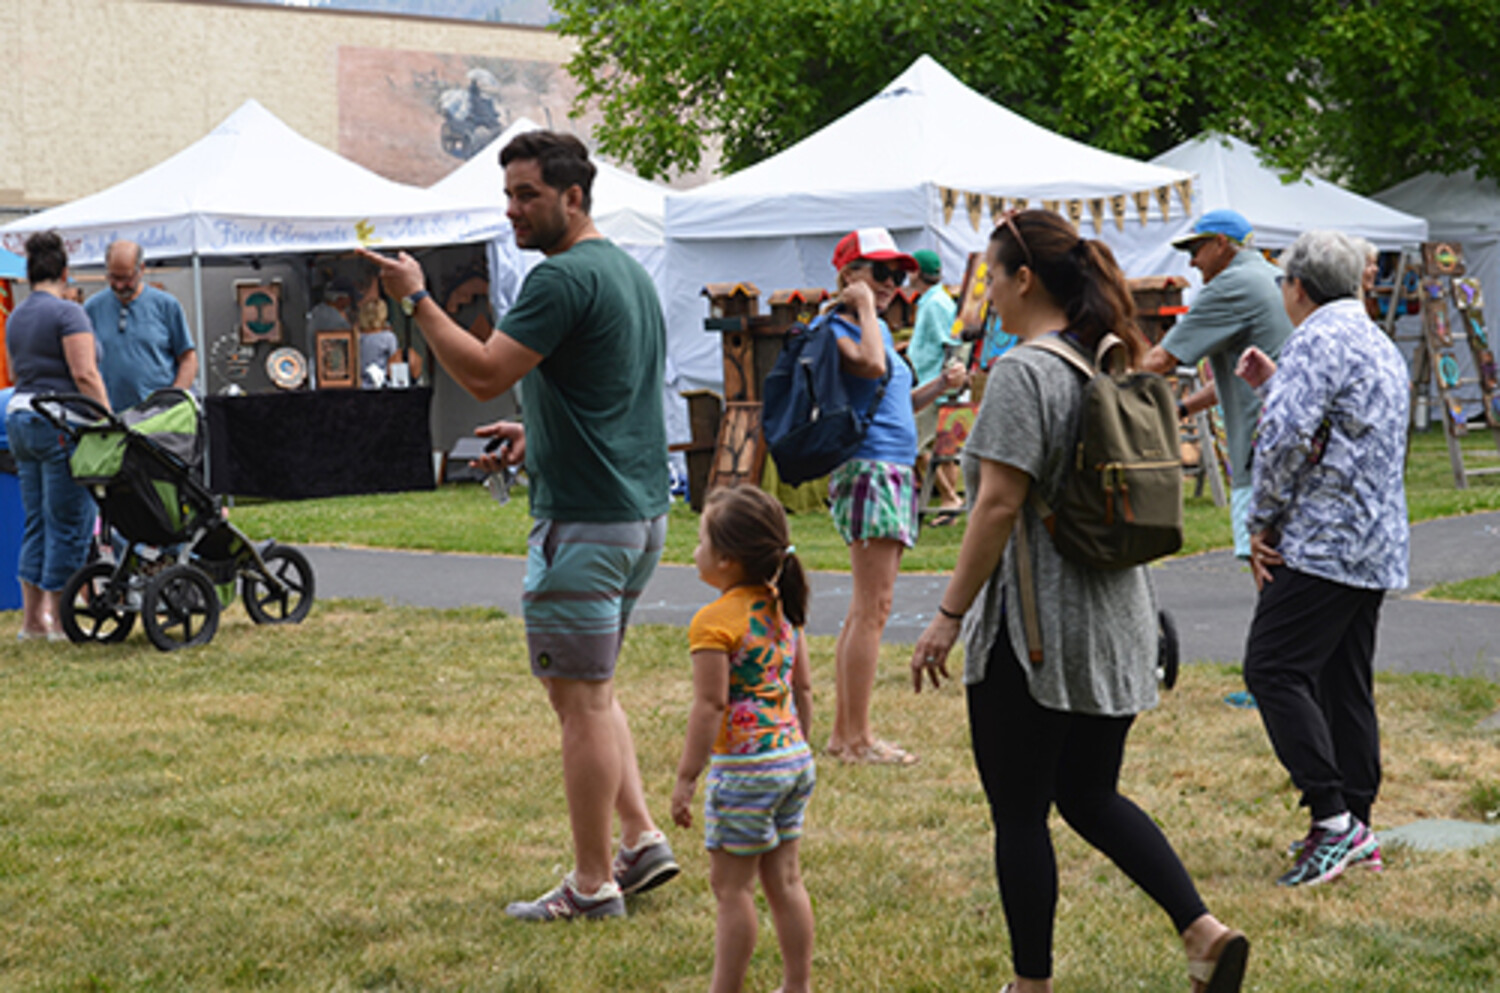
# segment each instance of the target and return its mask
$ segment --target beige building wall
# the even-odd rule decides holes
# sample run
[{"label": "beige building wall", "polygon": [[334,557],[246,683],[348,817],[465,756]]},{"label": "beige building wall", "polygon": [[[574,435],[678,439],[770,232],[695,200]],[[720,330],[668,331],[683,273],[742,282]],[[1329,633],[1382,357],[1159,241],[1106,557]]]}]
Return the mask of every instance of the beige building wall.
[{"label": "beige building wall", "polygon": [[0,0],[0,32],[10,53],[5,96],[0,99],[0,211],[49,206],[102,190],[155,164],[200,139],[248,98],[255,98],[295,130],[337,152],[340,125],[339,48],[343,46],[561,62],[570,57],[572,44],[543,28],[183,0]]}]

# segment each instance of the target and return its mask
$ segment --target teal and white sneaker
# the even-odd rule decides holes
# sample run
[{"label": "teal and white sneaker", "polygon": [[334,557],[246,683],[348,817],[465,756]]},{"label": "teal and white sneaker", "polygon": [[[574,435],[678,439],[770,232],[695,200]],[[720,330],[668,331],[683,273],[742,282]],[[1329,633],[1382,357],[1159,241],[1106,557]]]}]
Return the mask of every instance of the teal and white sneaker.
[{"label": "teal and white sneaker", "polygon": [[[1382,851],[1379,845],[1377,835],[1377,843],[1371,853],[1353,863],[1370,872],[1382,872],[1384,868]],[[1309,842],[1313,832],[1311,830],[1308,835],[1294,841],[1287,846],[1287,856],[1296,861]]]},{"label": "teal and white sneaker", "polygon": [[626,916],[626,909],[620,889],[614,882],[607,882],[592,896],[584,896],[575,889],[573,873],[569,872],[557,888],[532,901],[515,902],[506,907],[506,913],[513,918],[529,921],[549,921],[575,919],[600,919]]},{"label": "teal and white sneaker", "polygon": [[1351,817],[1350,827],[1341,833],[1315,827],[1305,841],[1295,866],[1276,880],[1279,886],[1315,885],[1337,878],[1348,866],[1378,853],[1378,841],[1366,826],[1356,818]]},{"label": "teal and white sneaker", "polygon": [[624,895],[633,895],[645,892],[666,882],[678,875],[680,869],[665,835],[660,830],[641,833],[634,849],[621,848],[615,857],[613,864],[613,880]]}]

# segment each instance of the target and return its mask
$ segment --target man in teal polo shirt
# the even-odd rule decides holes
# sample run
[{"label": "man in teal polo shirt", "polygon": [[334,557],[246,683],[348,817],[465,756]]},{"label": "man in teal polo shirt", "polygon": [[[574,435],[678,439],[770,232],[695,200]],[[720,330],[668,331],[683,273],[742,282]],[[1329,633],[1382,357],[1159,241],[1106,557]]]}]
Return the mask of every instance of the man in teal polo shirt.
[{"label": "man in teal polo shirt", "polygon": [[1173,247],[1189,252],[1192,266],[1201,272],[1204,284],[1189,310],[1148,353],[1143,362],[1144,369],[1163,374],[1208,358],[1214,381],[1186,398],[1179,408],[1179,416],[1186,416],[1218,403],[1222,410],[1229,451],[1232,521],[1236,556],[1248,560],[1251,545],[1246,524],[1252,489],[1251,464],[1254,432],[1261,408],[1260,396],[1233,372],[1242,353],[1253,344],[1274,359],[1293,330],[1276,279],[1280,271],[1249,245],[1253,232],[1247,219],[1231,209],[1208,211],[1197,220],[1191,232],[1175,241]]},{"label": "man in teal polo shirt", "polygon": [[[482,342],[452,320],[425,290],[421,266],[403,251],[395,260],[366,251],[361,254],[380,266],[384,287],[417,320],[435,357],[458,383],[482,401],[520,384],[525,423],[498,422],[478,428],[476,434],[510,443],[504,452],[478,461],[488,471],[525,462],[533,517],[523,603],[532,673],[542,681],[561,726],[563,771],[576,864],[559,885],[535,900],[511,903],[506,913],[531,921],[624,916],[624,896],[653,888],[679,872],[671,848],[650,817],[627,718],[614,692],[615,666],[631,610],[655,568],[665,537],[669,482],[662,394],[666,331],[655,287],[641,266],[599,233],[589,215],[594,166],[577,137],[535,130],[516,137],[501,153],[509,217],[519,247],[538,249],[547,257],[527,275],[519,297],[490,338]],[[621,823],[621,850],[611,858],[615,814]]]}]

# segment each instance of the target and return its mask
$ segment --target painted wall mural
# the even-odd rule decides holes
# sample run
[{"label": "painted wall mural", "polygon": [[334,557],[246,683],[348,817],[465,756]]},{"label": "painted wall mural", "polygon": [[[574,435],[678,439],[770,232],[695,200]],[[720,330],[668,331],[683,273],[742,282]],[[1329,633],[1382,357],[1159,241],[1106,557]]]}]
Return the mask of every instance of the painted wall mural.
[{"label": "painted wall mural", "polygon": [[343,46],[338,55],[339,118],[339,152],[390,179],[425,186],[437,181],[480,150],[522,116],[552,129],[576,133],[586,141],[598,116],[590,114],[575,120],[568,116],[577,88],[559,62]]}]

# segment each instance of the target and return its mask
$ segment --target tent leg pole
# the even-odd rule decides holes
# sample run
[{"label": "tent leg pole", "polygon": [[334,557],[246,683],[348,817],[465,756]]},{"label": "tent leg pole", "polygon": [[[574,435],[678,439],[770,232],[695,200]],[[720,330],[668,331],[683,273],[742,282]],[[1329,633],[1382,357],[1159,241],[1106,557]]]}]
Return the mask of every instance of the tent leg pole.
[{"label": "tent leg pole", "polygon": [[196,384],[200,395],[206,396],[207,355],[204,319],[201,257],[195,252],[192,258],[194,292],[196,336],[196,344],[199,360]]}]

